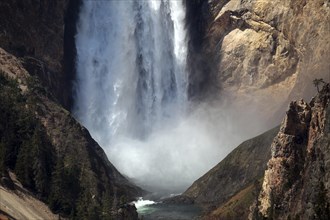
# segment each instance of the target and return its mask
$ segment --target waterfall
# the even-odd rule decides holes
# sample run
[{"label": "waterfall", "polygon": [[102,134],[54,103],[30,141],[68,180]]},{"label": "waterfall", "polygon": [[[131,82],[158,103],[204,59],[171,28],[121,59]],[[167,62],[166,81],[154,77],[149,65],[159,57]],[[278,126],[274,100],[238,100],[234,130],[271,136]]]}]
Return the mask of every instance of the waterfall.
[{"label": "waterfall", "polygon": [[183,23],[185,14],[182,2],[166,0],[160,1],[90,1],[86,0],[83,4],[81,11],[76,40],[77,50],[77,67],[76,96],[74,110],[76,116],[90,131],[95,139],[103,146],[114,142],[116,138],[122,136],[142,139],[147,137],[155,129],[161,126],[164,120],[170,120],[178,116],[184,111],[187,101],[187,75],[185,69],[187,52],[186,47],[186,36]]},{"label": "waterfall", "polygon": [[75,83],[75,101],[73,111],[75,116],[90,132],[93,137],[106,151],[110,160],[119,170],[139,184],[151,190],[166,190],[180,192],[218,161],[218,154],[213,153],[214,141],[208,136],[217,129],[208,130],[199,120],[186,120],[188,107],[186,62],[187,56],[187,37],[184,23],[185,15],[184,0],[144,0],[124,0],[94,1],[84,0],[81,10],[77,30],[76,42],[77,52],[77,75]]}]

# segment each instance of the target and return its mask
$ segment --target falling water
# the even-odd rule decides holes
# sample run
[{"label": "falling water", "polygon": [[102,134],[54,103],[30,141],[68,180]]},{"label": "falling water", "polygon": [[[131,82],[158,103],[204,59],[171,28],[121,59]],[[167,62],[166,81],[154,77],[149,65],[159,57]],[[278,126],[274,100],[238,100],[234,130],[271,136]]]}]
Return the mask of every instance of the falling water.
[{"label": "falling water", "polygon": [[181,191],[218,161],[218,154],[213,154],[211,137],[207,136],[213,131],[203,132],[203,126],[197,121],[183,119],[187,117],[187,74],[186,69],[187,47],[187,38],[184,26],[185,11],[183,0],[153,0],[147,1],[136,0],[96,1],[84,0],[81,9],[76,38],[77,54],[77,76],[75,90],[76,95],[73,112],[80,122],[89,129],[92,135],[106,151],[110,159],[118,169],[138,183],[144,186],[148,185],[156,190],[174,188]]},{"label": "falling water", "polygon": [[184,11],[182,2],[165,0],[161,1],[91,1],[85,0],[82,8],[76,41],[77,49],[77,92],[74,113],[91,132],[94,137],[104,146],[114,142],[116,138],[122,136],[142,139],[147,137],[155,129],[160,126],[164,119],[172,119],[184,111],[187,102],[186,89],[187,85],[185,68],[187,52],[184,25],[183,27]]}]

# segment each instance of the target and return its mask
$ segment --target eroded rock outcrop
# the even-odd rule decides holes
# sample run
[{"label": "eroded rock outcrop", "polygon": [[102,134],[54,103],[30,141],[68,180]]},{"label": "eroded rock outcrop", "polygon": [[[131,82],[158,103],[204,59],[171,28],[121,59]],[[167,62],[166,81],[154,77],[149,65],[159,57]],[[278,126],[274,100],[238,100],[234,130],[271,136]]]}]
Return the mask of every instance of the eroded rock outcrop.
[{"label": "eroded rock outcrop", "polygon": [[291,103],[285,119],[282,124],[280,131],[274,140],[271,147],[272,157],[268,163],[257,208],[259,215],[254,214],[253,219],[265,218],[272,219],[329,219],[330,215],[330,110],[330,85],[326,84],[323,89],[309,104],[303,101],[296,101]]},{"label": "eroded rock outcrop", "polygon": [[[326,0],[296,0],[284,1],[278,0],[274,1],[256,0],[247,1],[233,0],[212,0],[210,1],[188,1],[193,5],[203,8],[196,17],[201,21],[194,23],[207,25],[204,34],[199,33],[200,43],[195,45],[191,42],[190,47],[203,48],[199,50],[189,49],[198,52],[200,56],[191,54],[194,63],[199,63],[204,69],[195,73],[193,77],[203,83],[207,82],[207,89],[213,89],[212,93],[217,92],[217,88],[221,88],[221,96],[233,100],[238,108],[243,106],[247,107],[251,105],[256,106],[264,110],[260,114],[264,119],[279,123],[283,116],[282,114],[290,100],[301,98],[310,99],[315,90],[310,82],[315,78],[323,78],[330,82],[329,64],[330,54],[330,28],[328,24],[330,19],[330,2]],[[210,65],[207,69],[203,64]],[[199,88],[193,84],[193,88]]]}]

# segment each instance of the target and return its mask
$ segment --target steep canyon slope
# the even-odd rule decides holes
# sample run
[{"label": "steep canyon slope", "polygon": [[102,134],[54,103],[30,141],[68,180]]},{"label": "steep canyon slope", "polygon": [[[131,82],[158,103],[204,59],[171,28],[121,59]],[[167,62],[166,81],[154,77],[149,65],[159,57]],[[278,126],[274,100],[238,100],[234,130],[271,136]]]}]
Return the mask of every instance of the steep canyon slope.
[{"label": "steep canyon slope", "polygon": [[187,191],[183,194],[197,203],[207,207],[215,206],[227,200],[242,189],[254,183],[254,181],[262,178],[264,171],[271,156],[270,148],[269,147],[272,141],[278,132],[279,128],[276,127],[252,139],[246,141],[241,144],[217,165],[199,179],[195,181],[193,185],[187,189]]},{"label": "steep canyon slope", "polygon": [[[55,102],[51,93],[41,85],[36,77],[32,77],[24,67],[21,60],[0,48],[0,91],[0,109],[1,113],[0,128],[0,163],[1,185],[9,181],[8,169],[14,171],[22,185],[31,191],[39,199],[47,203],[54,212],[66,217],[94,219],[125,215],[125,208],[122,208],[119,214],[118,209],[127,202],[134,200],[136,196],[142,195],[143,191],[126,180],[108,160],[106,155],[99,145],[93,140],[88,131],[75,120],[68,111]],[[1,200],[5,199],[1,193]],[[133,209],[132,216],[136,213]]]}]

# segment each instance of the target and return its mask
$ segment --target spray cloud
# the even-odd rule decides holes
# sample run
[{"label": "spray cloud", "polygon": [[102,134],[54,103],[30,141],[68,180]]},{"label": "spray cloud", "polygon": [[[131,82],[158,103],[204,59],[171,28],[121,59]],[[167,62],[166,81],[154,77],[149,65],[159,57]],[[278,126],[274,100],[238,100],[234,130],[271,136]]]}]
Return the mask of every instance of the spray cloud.
[{"label": "spray cloud", "polygon": [[239,119],[238,115],[230,108],[223,106],[219,107],[212,104],[198,104],[190,103],[187,98],[188,77],[186,72],[187,44],[186,32],[184,26],[185,10],[182,2],[169,0],[155,1],[91,1],[85,0],[81,10],[76,39],[77,51],[77,65],[76,94],[73,112],[80,122],[89,129],[92,135],[106,151],[111,162],[123,173],[140,185],[151,191],[165,191],[173,193],[181,192],[195,180],[223,158],[231,148],[255,131],[251,128],[247,131],[242,131],[241,124],[247,122]]}]

